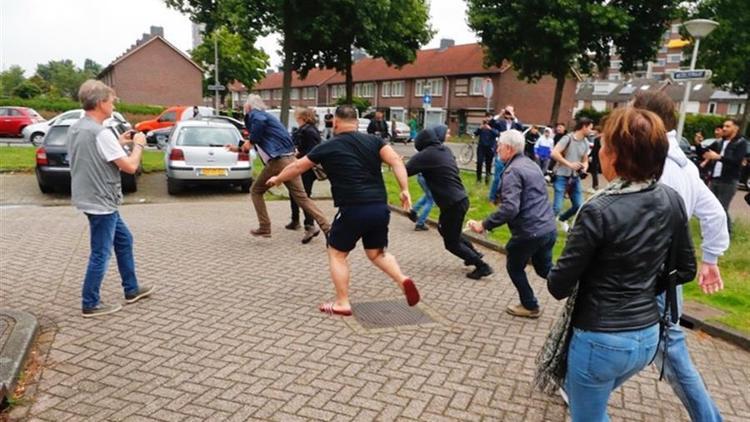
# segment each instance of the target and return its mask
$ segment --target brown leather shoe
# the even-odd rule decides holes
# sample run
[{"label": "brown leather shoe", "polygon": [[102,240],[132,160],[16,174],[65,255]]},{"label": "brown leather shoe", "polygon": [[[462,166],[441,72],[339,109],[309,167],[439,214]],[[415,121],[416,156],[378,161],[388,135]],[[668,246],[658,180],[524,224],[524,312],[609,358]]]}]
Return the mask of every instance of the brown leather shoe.
[{"label": "brown leather shoe", "polygon": [[301,242],[303,244],[308,244],[312,239],[320,234],[320,229],[318,229],[314,227],[309,227],[311,228],[306,228],[305,234],[302,239]]},{"label": "brown leather shoe", "polygon": [[539,317],[541,313],[541,308],[537,308],[536,310],[530,310],[526,308],[520,304],[510,305],[506,308],[506,312],[511,315],[515,316],[535,319]]},{"label": "brown leather shoe", "polygon": [[270,238],[271,236],[271,231],[266,229],[253,229],[249,231],[252,236]]}]

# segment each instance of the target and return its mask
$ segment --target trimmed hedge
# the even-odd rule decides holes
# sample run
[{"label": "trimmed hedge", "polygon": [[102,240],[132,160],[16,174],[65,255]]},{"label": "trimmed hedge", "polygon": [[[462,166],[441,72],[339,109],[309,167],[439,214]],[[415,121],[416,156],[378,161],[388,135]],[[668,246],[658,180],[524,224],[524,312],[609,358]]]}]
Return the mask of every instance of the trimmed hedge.
[{"label": "trimmed hedge", "polygon": [[687,114],[684,127],[683,136],[691,142],[695,133],[700,129],[706,139],[714,137],[714,128],[718,125],[720,125],[729,118],[728,117],[719,115]]},{"label": "trimmed hedge", "polygon": [[[68,110],[80,108],[80,103],[64,98],[42,98],[24,99],[16,97],[6,99],[0,99],[0,106],[16,106],[33,108],[38,111],[44,110],[56,112],[63,112]],[[116,110],[122,113],[126,113],[142,115],[159,115],[166,107],[136,104],[118,103],[116,106]]]}]

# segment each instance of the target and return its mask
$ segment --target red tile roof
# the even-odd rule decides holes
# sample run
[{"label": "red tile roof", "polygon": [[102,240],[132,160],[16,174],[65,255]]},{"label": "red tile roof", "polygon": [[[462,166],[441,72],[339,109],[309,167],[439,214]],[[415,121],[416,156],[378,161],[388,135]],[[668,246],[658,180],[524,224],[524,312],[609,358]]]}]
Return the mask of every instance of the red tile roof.
[{"label": "red tile roof", "polygon": [[[510,66],[506,64],[501,67],[494,66],[489,68],[483,66],[484,54],[481,47],[478,43],[453,46],[442,50],[438,49],[420,50],[414,63],[405,65],[400,69],[388,66],[383,59],[367,58],[357,61],[352,68],[354,82],[367,81],[420,78],[447,76],[503,73]],[[313,69],[305,80],[299,80],[296,73],[293,76],[292,87],[319,86],[325,83],[345,83],[345,75],[328,69]],[[278,89],[282,87],[282,72],[276,72],[269,75],[255,86],[253,90],[272,89]]]}]

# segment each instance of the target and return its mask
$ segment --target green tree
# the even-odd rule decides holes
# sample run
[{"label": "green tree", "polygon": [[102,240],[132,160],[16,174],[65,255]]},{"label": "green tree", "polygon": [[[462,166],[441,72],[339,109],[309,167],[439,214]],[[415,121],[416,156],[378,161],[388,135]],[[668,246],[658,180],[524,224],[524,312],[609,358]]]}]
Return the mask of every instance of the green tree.
[{"label": "green tree", "polygon": [[367,99],[360,97],[353,97],[349,102],[345,97],[341,97],[336,100],[335,105],[339,106],[340,105],[344,105],[349,104],[354,106],[359,112],[361,117],[370,107],[371,103]]},{"label": "green tree", "polygon": [[[224,27],[219,27],[205,37],[203,43],[195,48],[191,53],[193,60],[207,70],[212,69],[214,64],[214,39],[216,39],[218,46],[219,78],[218,83],[225,86],[235,80],[241,81],[247,86],[252,86],[265,76],[265,70],[268,65],[269,57],[263,50],[258,50],[244,38],[238,34],[231,32]],[[204,80],[204,93],[209,93],[206,85],[215,83],[213,71],[207,71]],[[221,100],[223,104],[227,91],[221,91]]]},{"label": "green tree", "polygon": [[85,74],[87,79],[96,78],[103,68],[100,64],[96,63],[94,60],[87,58],[84,63],[83,71]]},{"label": "green tree", "polygon": [[361,48],[373,56],[384,59],[388,65],[399,67],[415,61],[417,50],[431,39],[434,33],[429,24],[429,12],[426,0],[406,0],[398,1],[384,0],[368,3],[365,8],[357,0],[328,0],[318,13],[303,23],[307,26],[301,31],[299,48],[293,51],[293,65],[300,73],[304,77],[309,70],[316,67],[334,68],[346,75],[346,103],[352,103],[353,85],[351,47]]},{"label": "green tree", "polygon": [[71,59],[56,61],[50,61],[46,64],[41,64],[37,65],[37,74],[50,85],[50,92],[55,92],[61,96],[65,96],[76,100],[78,90],[81,84],[89,77],[85,73],[75,66]]},{"label": "green tree", "polygon": [[468,0],[468,24],[480,38],[485,50],[485,65],[498,65],[504,60],[510,61],[518,73],[519,78],[534,83],[547,74],[556,79],[550,125],[557,121],[566,77],[574,66],[590,73],[595,66],[601,69],[608,67],[610,51],[612,44],[622,59],[621,70],[626,73],[634,69],[639,62],[655,57],[661,36],[676,12],[677,0],[655,0],[639,2],[623,0],[532,0],[521,2],[510,0]]},{"label": "green tree", "polygon": [[23,82],[14,88],[12,92],[13,95],[24,99],[29,99],[40,95],[42,92],[41,88],[35,84],[27,80]]},{"label": "green tree", "polygon": [[19,65],[14,65],[6,70],[0,73],[0,93],[4,96],[10,96],[15,88],[25,81],[24,71]]},{"label": "green tree", "polygon": [[[700,3],[694,14],[691,18],[708,18],[716,21],[720,24],[711,34],[700,42],[698,60],[699,67],[713,69],[713,74],[711,80],[713,84],[738,95],[748,95],[741,120],[742,130],[746,134],[750,120],[750,3],[746,0],[707,0]],[[686,48],[685,54],[692,55],[692,45]]]}]

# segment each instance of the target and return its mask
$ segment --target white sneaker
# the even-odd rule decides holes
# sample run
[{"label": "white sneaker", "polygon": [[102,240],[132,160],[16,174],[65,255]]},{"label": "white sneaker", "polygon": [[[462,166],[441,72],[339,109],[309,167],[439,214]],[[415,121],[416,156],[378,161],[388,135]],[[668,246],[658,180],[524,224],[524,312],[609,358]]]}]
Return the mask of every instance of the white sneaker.
[{"label": "white sneaker", "polygon": [[567,407],[568,405],[569,407],[569,399],[567,394],[563,388],[559,388],[558,392],[564,401]]},{"label": "white sneaker", "polygon": [[558,218],[557,220],[560,224],[563,231],[566,233],[570,230],[570,226],[569,225],[566,221],[562,221]]}]

